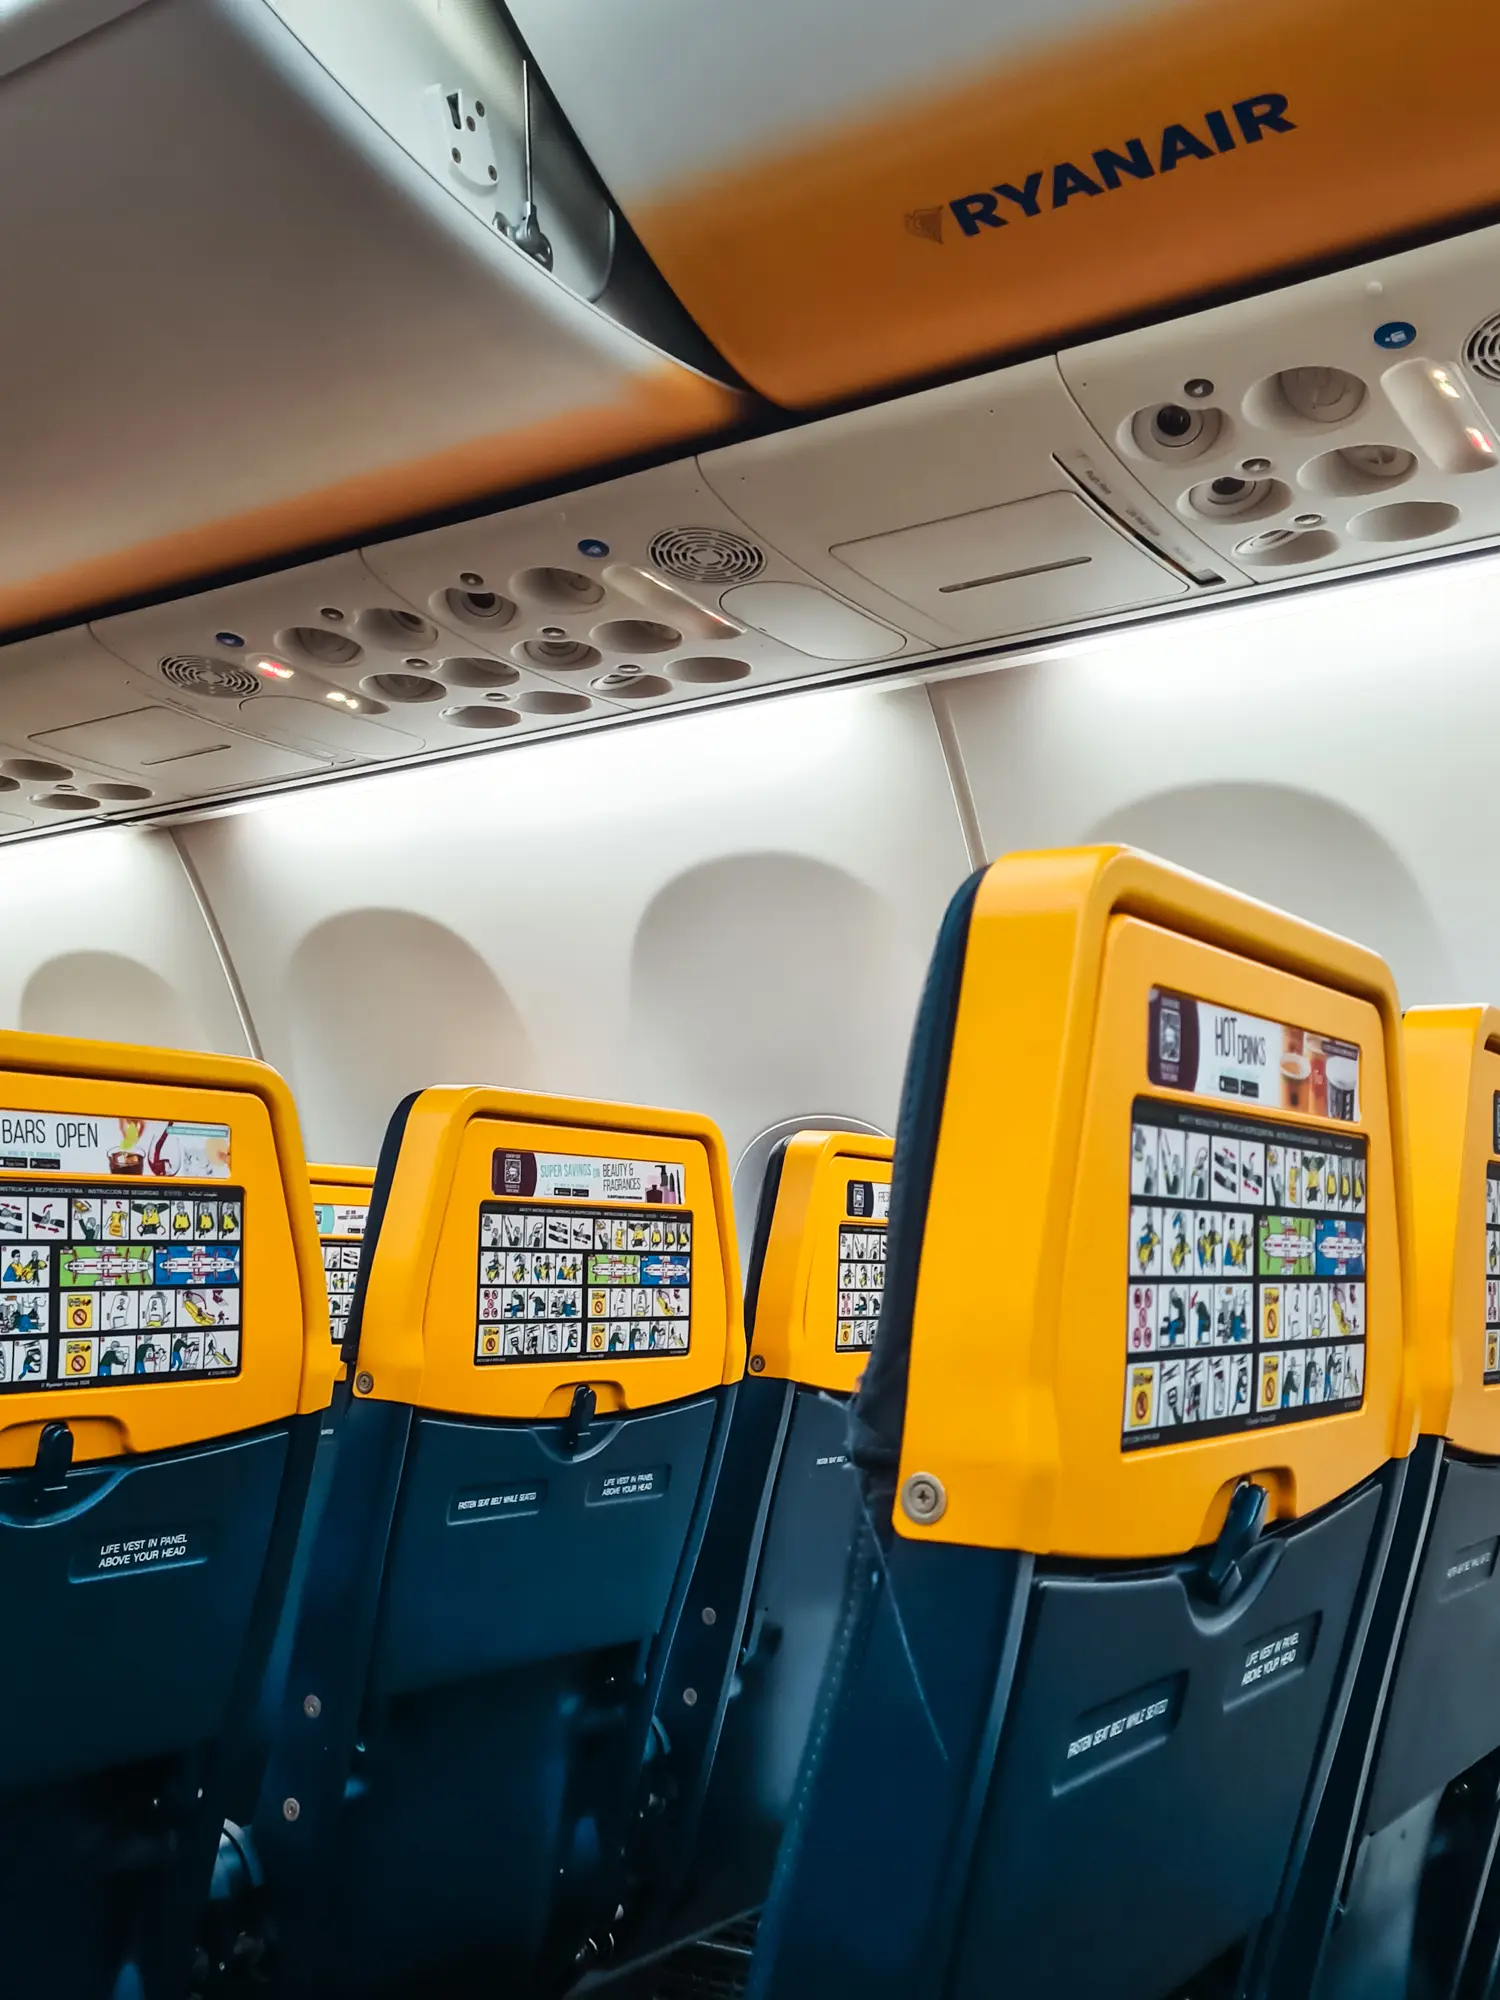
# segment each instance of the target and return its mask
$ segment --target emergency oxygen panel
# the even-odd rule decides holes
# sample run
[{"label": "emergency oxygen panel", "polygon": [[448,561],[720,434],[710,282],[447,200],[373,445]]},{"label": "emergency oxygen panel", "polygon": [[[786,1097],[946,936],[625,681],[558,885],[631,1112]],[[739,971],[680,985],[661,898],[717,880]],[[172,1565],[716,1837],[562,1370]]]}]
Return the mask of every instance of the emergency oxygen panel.
[{"label": "emergency oxygen panel", "polygon": [[[1277,1517],[1307,1515],[1410,1446],[1416,1383],[1403,1352],[1398,1203],[1388,1091],[1396,1066],[1394,999],[1379,962],[1331,938],[1312,951],[1293,920],[1195,909],[1196,884],[1165,910],[1152,887],[1125,887],[1107,912],[1090,903],[1088,933],[1067,979],[1085,979],[1098,1015],[1092,1045],[1062,1043],[1056,987],[1017,976],[1041,948],[1025,910],[986,916],[1008,873],[997,867],[979,890],[922,1255],[903,1473],[941,1476],[949,1503],[938,1520],[898,1510],[900,1532],[1097,1556],[1145,1554],[1190,1547],[1217,1532],[1234,1467],[1263,1463]],[[977,1216],[1000,1216],[1003,1243],[980,1311],[964,1306]],[[1008,1391],[990,1409],[951,1394],[956,1379],[1000,1369]],[[996,1046],[1012,1052],[1003,1113],[986,1081]],[[1123,856],[1110,871],[1125,880],[1140,863]],[[989,1119],[1003,1115],[1010,1140],[999,1146]],[[998,1420],[1002,1449],[979,1432]]]}]

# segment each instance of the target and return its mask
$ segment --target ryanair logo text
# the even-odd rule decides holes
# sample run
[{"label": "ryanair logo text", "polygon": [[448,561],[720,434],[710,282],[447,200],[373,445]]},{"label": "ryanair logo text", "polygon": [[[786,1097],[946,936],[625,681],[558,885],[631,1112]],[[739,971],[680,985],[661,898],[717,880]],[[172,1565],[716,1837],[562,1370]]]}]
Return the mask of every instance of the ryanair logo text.
[{"label": "ryanair logo text", "polygon": [[1055,212],[1077,199],[1093,198],[1120,188],[1126,180],[1143,181],[1173,172],[1185,161],[1203,161],[1262,141],[1267,135],[1294,132],[1297,125],[1287,116],[1288,98],[1273,92],[1236,101],[1227,112],[1213,109],[1202,115],[1200,128],[1182,122],[1168,124],[1150,150],[1142,137],[1131,137],[1120,147],[1103,147],[1092,152],[1087,168],[1069,160],[1031,171],[1020,182],[1006,181],[956,198],[943,205],[915,210],[905,215],[906,230],[921,239],[940,244],[950,217],[965,238],[975,238],[1019,220],[1037,218],[1045,207]]}]

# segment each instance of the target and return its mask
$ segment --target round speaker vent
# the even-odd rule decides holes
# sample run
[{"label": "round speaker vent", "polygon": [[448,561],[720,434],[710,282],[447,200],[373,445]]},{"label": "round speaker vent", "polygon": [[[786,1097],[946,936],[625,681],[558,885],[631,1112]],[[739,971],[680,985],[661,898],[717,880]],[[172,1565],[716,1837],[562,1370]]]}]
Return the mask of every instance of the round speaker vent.
[{"label": "round speaker vent", "polygon": [[1500,312],[1491,315],[1472,331],[1465,342],[1462,352],[1463,363],[1471,372],[1486,380],[1500,382]]},{"label": "round speaker vent", "polygon": [[159,669],[163,678],[178,689],[202,696],[242,699],[258,694],[263,686],[258,676],[245,668],[210,656],[173,654],[160,659]]},{"label": "round speaker vent", "polygon": [[765,554],[748,539],[724,528],[688,526],[664,530],[653,538],[649,546],[650,559],[661,573],[695,582],[724,585],[757,577],[765,565]]}]

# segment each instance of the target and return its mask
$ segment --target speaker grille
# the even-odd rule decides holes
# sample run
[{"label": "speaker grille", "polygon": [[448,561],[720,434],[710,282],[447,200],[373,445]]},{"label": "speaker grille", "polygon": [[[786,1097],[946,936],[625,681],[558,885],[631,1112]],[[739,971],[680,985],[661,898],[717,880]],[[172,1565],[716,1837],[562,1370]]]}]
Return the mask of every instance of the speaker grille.
[{"label": "speaker grille", "polygon": [[160,659],[159,670],[165,680],[178,689],[202,696],[242,699],[260,693],[262,683],[254,673],[240,666],[210,656],[173,654]]},{"label": "speaker grille", "polygon": [[662,531],[651,540],[649,551],[652,562],[664,574],[699,583],[728,583],[747,580],[758,575],[765,565],[764,553],[748,539],[724,528],[686,526]]},{"label": "speaker grille", "polygon": [[1473,373],[1487,380],[1500,382],[1500,312],[1491,315],[1472,331],[1464,345],[1462,357],[1465,366]]}]

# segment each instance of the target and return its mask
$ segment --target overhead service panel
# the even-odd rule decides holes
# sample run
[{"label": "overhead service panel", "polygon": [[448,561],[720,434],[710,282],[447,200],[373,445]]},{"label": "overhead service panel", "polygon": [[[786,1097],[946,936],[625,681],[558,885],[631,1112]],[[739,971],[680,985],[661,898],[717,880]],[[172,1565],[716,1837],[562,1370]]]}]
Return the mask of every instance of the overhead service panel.
[{"label": "overhead service panel", "polygon": [[930,678],[1099,625],[1114,625],[1500,543],[1500,366],[1489,366],[1499,228],[1489,228],[1175,320],[503,508],[0,646],[0,843],[97,821],[150,817],[431,758],[463,756],[815,683]]},{"label": "overhead service panel", "polygon": [[1482,213],[1500,197],[1500,144],[1487,91],[1469,85],[1500,57],[1500,16],[1469,3],[1431,27],[1398,0],[1267,0],[1252,10],[1188,0],[1054,0],[1047,7],[936,0],[919,10],[858,0],[767,0],[742,8],[660,0],[646,13],[604,0],[512,0],[511,12],[599,171],[668,281],[705,331],[756,388],[785,405],[816,406],[1122,322]]},{"label": "overhead service panel", "polygon": [[708,351],[629,236],[499,9],[477,0],[362,0],[357,8],[289,0],[49,0],[0,19],[0,177],[14,195],[0,218],[0,249],[9,295],[5,474],[10,502],[0,569],[0,627],[14,629],[365,532],[619,456],[715,432],[738,401],[712,374]]}]

